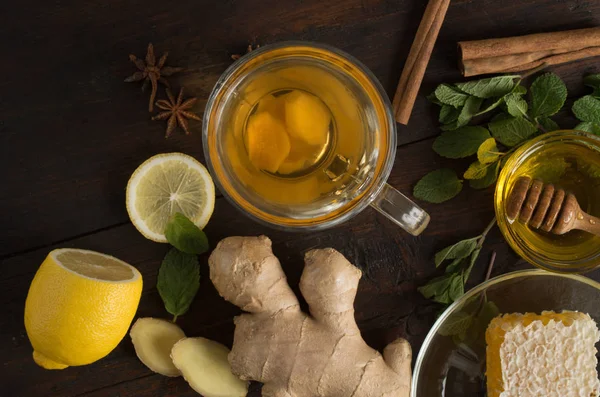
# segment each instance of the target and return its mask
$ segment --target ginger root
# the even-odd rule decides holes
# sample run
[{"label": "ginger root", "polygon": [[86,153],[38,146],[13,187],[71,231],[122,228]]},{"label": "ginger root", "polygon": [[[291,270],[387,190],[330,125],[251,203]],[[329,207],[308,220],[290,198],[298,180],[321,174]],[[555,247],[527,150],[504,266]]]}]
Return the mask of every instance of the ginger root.
[{"label": "ginger root", "polygon": [[136,354],[142,363],[154,372],[171,377],[176,377],[181,375],[180,371],[175,367],[171,358],[171,350],[175,343],[184,338],[185,334],[177,325],[168,321],[154,318],[139,318],[134,324],[130,331],[130,335]]},{"label": "ginger root", "polygon": [[315,96],[298,90],[296,90],[284,96],[285,100],[285,123],[291,138],[302,140],[310,145],[321,146],[326,143],[331,117],[330,113],[326,106]]},{"label": "ginger root", "polygon": [[264,111],[251,116],[247,128],[247,145],[250,162],[256,167],[260,169],[275,173],[286,158],[290,152],[291,147],[289,137],[284,125],[272,115],[268,112]]},{"label": "ginger root", "polygon": [[405,339],[398,339],[384,349],[383,356],[365,343],[355,322],[353,305],[361,272],[346,260],[343,255],[331,248],[312,250],[305,255],[305,266],[300,283],[300,289],[310,308],[310,316],[302,312],[297,298],[289,286],[278,259],[272,253],[270,240],[266,236],[256,237],[230,237],[221,241],[209,258],[211,280],[223,298],[249,312],[234,319],[236,327],[233,346],[229,359],[233,373],[243,379],[263,382],[262,396],[270,397],[409,397],[411,376],[411,347]]},{"label": "ginger root", "polygon": [[175,344],[171,352],[171,357],[174,364],[181,372],[184,378],[195,391],[206,397],[245,397],[248,390],[248,383],[235,376],[232,371],[227,359],[229,352],[228,348],[216,342],[200,337],[195,338],[185,338]]}]

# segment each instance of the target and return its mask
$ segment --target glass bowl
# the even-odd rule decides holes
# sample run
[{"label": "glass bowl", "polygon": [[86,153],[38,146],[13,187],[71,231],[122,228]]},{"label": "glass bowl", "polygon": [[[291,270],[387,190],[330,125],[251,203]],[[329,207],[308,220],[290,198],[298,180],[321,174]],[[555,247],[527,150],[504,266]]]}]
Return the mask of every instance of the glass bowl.
[{"label": "glass bowl", "polygon": [[600,266],[600,237],[580,230],[573,230],[564,235],[558,235],[534,229],[518,220],[511,219],[507,216],[506,205],[513,185],[518,178],[524,175],[541,180],[545,183],[551,183],[575,194],[582,210],[591,215],[600,216],[600,137],[577,131],[566,130],[544,134],[523,144],[508,158],[500,174],[496,187],[494,203],[499,227],[504,237],[514,251],[531,264],[546,270],[569,273],[584,273]]},{"label": "glass bowl", "polygon": [[[486,395],[485,370],[485,329],[493,317],[499,313],[520,313],[531,312],[540,313],[545,310],[561,311],[568,310],[587,313],[598,323],[600,319],[600,284],[584,276],[567,274],[552,273],[536,269],[508,273],[489,280],[474,288],[445,310],[435,323],[425,339],[416,361],[411,390],[411,397],[473,397]],[[458,317],[478,311],[471,324],[462,335],[455,325]],[[497,307],[497,311],[491,309],[493,305]]]}]

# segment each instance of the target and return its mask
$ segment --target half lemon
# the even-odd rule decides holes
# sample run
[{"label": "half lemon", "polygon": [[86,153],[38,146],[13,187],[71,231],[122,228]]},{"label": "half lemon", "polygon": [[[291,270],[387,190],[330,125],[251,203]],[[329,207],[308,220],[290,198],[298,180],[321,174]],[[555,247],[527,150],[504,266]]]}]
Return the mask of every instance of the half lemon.
[{"label": "half lemon", "polygon": [[61,369],[72,366],[89,364],[109,354],[125,336],[137,309],[142,291],[142,276],[138,270],[117,258],[92,251],[76,249],[58,249],[50,252],[39,268],[30,286],[25,305],[24,321],[28,337],[34,349],[33,358],[37,364],[47,369]]},{"label": "half lemon", "polygon": [[129,216],[133,224],[146,238],[158,242],[167,242],[164,232],[167,224],[172,215],[178,212],[184,215],[200,228],[204,228],[213,212],[215,200],[215,187],[208,170],[200,163],[192,157],[181,153],[168,153],[154,156],[147,160],[136,169],[129,180],[126,192],[126,205]]}]

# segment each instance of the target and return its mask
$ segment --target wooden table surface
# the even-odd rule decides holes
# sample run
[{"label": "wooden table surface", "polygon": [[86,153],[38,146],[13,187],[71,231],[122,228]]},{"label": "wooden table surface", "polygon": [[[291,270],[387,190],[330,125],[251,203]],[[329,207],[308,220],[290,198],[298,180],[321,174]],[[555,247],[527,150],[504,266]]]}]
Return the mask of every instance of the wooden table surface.
[{"label": "wooden table surface", "polygon": [[[195,109],[201,113],[214,83],[231,62],[230,54],[243,52],[249,42],[265,44],[291,39],[324,42],[349,52],[367,65],[381,81],[388,94],[392,95],[427,1],[421,0],[254,0],[191,0],[172,2],[152,0],[28,1],[1,1],[0,48],[3,55],[0,64],[0,182],[0,302],[1,396],[196,396],[182,378],[168,378],[152,373],[136,359],[129,336],[107,357],[91,365],[50,372],[35,366],[23,323],[24,300],[34,273],[49,251],[58,247],[79,247],[111,254],[136,266],[144,276],[144,290],[137,316],[167,317],[156,287],[157,270],[168,246],[148,241],[130,224],[125,207],[125,186],[130,175],[141,162],[156,153],[182,151],[203,160],[200,123],[193,122],[191,137],[178,133],[165,141],[165,124],[151,121],[147,109],[148,95],[140,91],[140,85],[122,82],[134,69],[127,54],[144,55],[147,42],[153,42],[158,53],[168,50],[170,65],[187,67],[191,71],[170,79],[174,86],[186,86],[187,92],[200,98]],[[379,349],[400,335],[411,341],[415,357],[440,308],[421,297],[416,288],[434,275],[433,253],[454,241],[479,234],[493,217],[493,189],[474,191],[466,188],[456,199],[441,205],[420,204],[432,214],[431,226],[419,237],[412,237],[371,209],[334,229],[313,233],[290,233],[277,231],[258,225],[235,210],[221,195],[217,199],[215,212],[205,231],[213,244],[229,235],[268,235],[295,291],[303,267],[302,254],[313,247],[336,247],[364,272],[355,305],[357,319],[366,342]],[[442,159],[431,150],[431,143],[438,133],[436,108],[424,98],[438,83],[458,81],[456,41],[596,26],[600,21],[600,2],[592,0],[453,0],[442,29],[409,126],[399,126],[396,160],[389,183],[408,194],[422,175],[442,165],[464,170],[464,163]],[[234,326],[231,319],[240,311],[219,297],[208,278],[206,254],[201,259],[201,288],[189,312],[178,321],[188,335],[208,337],[231,346]],[[481,283],[491,249],[498,251],[494,275],[523,266],[494,229],[469,284]],[[567,83],[570,98],[583,95],[582,73],[599,71],[598,58],[553,68]],[[566,128],[576,123],[566,112],[559,117]],[[249,395],[260,396],[256,384]],[[600,272],[590,276],[600,280]]]}]

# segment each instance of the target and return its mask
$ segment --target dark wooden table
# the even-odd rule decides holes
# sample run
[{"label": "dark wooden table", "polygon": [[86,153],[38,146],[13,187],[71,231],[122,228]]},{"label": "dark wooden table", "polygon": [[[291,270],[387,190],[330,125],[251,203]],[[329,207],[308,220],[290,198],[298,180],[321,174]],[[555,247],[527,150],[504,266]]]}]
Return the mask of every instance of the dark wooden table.
[{"label": "dark wooden table", "polygon": [[[192,71],[170,79],[200,99],[196,109],[200,114],[213,85],[231,61],[230,54],[243,52],[249,42],[265,44],[291,39],[325,42],[349,52],[371,68],[389,94],[393,93],[426,2],[422,0],[350,0],[160,1],[152,0],[76,1],[1,1],[0,50],[3,55],[0,64],[0,206],[0,349],[2,360],[0,396],[195,396],[182,378],[168,378],[152,373],[136,359],[129,336],[107,357],[91,365],[50,372],[35,366],[23,323],[24,300],[34,272],[50,250],[59,247],[79,247],[112,254],[136,266],[144,275],[144,291],[137,315],[161,317],[167,316],[155,286],[158,267],[168,247],[145,239],[130,223],[124,205],[126,183],[133,170],[145,159],[160,152],[182,151],[203,161],[200,123],[193,124],[191,137],[178,133],[165,141],[164,124],[150,121],[146,94],[141,93],[139,85],[122,83],[134,71],[127,54],[144,55],[147,42],[153,42],[158,53],[170,50],[169,64],[185,66]],[[478,192],[465,188],[458,198],[441,205],[422,204],[432,215],[431,225],[419,238],[411,237],[370,208],[343,225],[327,231],[301,234],[272,231],[245,218],[220,196],[206,232],[213,243],[229,235],[269,235],[293,287],[297,285],[302,268],[302,254],[310,248],[331,246],[341,251],[364,272],[356,302],[356,316],[366,341],[378,349],[400,335],[411,341],[415,355],[441,307],[424,300],[415,289],[435,274],[432,254],[451,242],[479,234],[493,217],[493,189]],[[430,148],[437,133],[436,109],[424,97],[440,82],[460,80],[455,49],[456,41],[594,26],[600,21],[600,2],[592,0],[454,0],[451,5],[425,78],[409,127],[398,126],[398,153],[389,183],[408,194],[421,175],[442,165],[463,170],[464,164],[439,158]],[[232,317],[240,311],[220,298],[208,278],[207,255],[201,258],[201,288],[189,312],[178,321],[188,335],[207,337],[231,345],[233,332]],[[488,240],[469,284],[480,283],[492,250],[498,251],[494,275],[523,266],[495,229]],[[581,74],[598,71],[598,59],[552,68],[567,82],[570,98],[582,95]],[[567,113],[560,115],[564,127],[576,124]],[[249,395],[258,396],[257,386]]]}]

